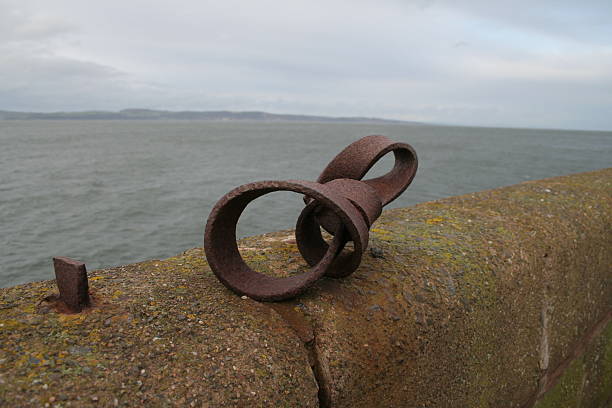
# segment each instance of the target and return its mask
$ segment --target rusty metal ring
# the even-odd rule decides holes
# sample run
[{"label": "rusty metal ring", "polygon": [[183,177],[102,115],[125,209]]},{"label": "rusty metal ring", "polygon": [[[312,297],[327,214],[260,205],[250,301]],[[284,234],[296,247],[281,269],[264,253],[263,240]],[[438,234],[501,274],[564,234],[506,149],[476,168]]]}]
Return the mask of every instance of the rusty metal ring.
[{"label": "rusty metal ring", "polygon": [[[348,239],[354,242],[354,257],[358,265],[368,241],[368,227],[358,209],[347,199],[328,186],[314,182],[295,180],[286,181],[265,181],[246,184],[231,191],[220,199],[212,210],[206,225],[204,245],[208,262],[213,272],[225,286],[242,295],[246,295],[254,299],[267,301],[280,300],[295,296],[323,276]],[[331,244],[311,269],[305,273],[284,278],[273,277],[256,272],[248,266],[240,255],[236,241],[236,228],[239,217],[250,202],[261,196],[274,191],[291,191],[303,194],[313,200],[313,206],[323,206],[329,209],[341,220],[343,228],[337,232]]]},{"label": "rusty metal ring", "polygon": [[[342,229],[343,225],[336,216],[320,206],[316,201],[311,201],[301,213],[296,223],[295,231],[298,248],[302,256],[309,265],[317,265],[328,250],[329,245],[323,238],[320,225],[334,236],[338,230]],[[382,212],[382,204],[375,189],[360,181],[349,179],[336,179],[324,184],[342,194],[358,209],[369,228]],[[336,257],[325,273],[327,277],[339,278],[348,276],[354,272],[359,266],[362,254],[354,250],[352,251],[345,250]]]},{"label": "rusty metal ring", "polygon": [[[333,187],[347,197],[361,212],[369,227],[380,215],[382,207],[394,199],[408,187],[415,176],[418,165],[416,153],[410,145],[393,141],[385,136],[373,135],[362,138],[348,146],[332,159],[320,175],[317,181]],[[307,205],[300,215],[296,224],[296,238],[301,255],[311,265],[317,264],[326,252],[329,246],[323,238],[319,225],[333,236],[339,228],[340,221],[327,210],[318,208],[306,199]],[[338,255],[326,273],[330,277],[344,277],[350,275],[359,265],[353,253],[345,251]],[[396,157],[393,169],[383,176],[366,180],[360,181],[380,158],[392,151]]]},{"label": "rusty metal ring", "polygon": [[377,190],[383,206],[397,198],[411,183],[417,171],[418,163],[416,152],[409,144],[396,142],[382,135],[371,135],[360,139],[348,146],[335,156],[318,177],[317,182],[326,183],[332,180],[343,178],[361,180],[380,158],[392,151],[395,157],[394,167],[385,175],[371,179],[363,180],[363,182],[373,187]]}]

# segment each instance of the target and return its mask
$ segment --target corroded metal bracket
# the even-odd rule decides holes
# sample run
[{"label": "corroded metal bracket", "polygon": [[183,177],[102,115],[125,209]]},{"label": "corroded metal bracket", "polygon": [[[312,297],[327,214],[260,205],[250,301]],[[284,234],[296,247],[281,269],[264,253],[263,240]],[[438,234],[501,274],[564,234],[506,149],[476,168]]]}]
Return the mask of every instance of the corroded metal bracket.
[{"label": "corroded metal bracket", "polygon": [[[382,212],[382,207],[398,197],[410,184],[415,176],[418,164],[416,153],[410,144],[395,142],[384,136],[375,135],[365,137],[349,145],[330,162],[315,182],[297,180],[256,182],[243,185],[229,192],[219,200],[211,212],[206,225],[204,245],[207,259],[212,270],[221,282],[236,293],[264,301],[275,301],[289,298],[298,294],[324,275],[337,278],[348,276],[356,270],[367,247],[370,227]],[[305,273],[284,278],[273,277],[253,271],[241,257],[236,242],[236,228],[239,217],[250,202],[261,196],[276,191],[291,191],[303,194],[306,205],[298,219],[295,233],[298,249],[311,268]],[[395,164],[391,171],[380,177],[365,180],[361,180],[377,161],[388,152],[394,152]],[[334,237],[328,244],[323,237],[321,227]],[[353,242],[352,251],[342,251],[349,240]]]},{"label": "corroded metal bracket", "polygon": [[54,257],[53,260],[57,284],[59,291],[59,300],[62,301],[70,312],[77,313],[90,306],[90,302],[87,273],[85,264],[81,262],[65,257]]}]

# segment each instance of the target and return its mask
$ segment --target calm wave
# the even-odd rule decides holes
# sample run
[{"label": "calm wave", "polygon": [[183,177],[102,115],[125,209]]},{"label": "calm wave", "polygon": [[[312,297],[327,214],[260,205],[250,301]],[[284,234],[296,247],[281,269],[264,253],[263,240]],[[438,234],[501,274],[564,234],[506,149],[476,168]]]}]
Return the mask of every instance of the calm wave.
[{"label": "calm wave", "polygon": [[[186,249],[202,245],[204,223],[214,203],[232,188],[251,181],[271,179],[315,179],[326,163],[347,144],[367,134],[382,134],[413,145],[419,156],[419,170],[412,185],[392,206],[408,206],[419,202],[516,183],[527,180],[610,167],[612,154],[612,132],[596,132],[401,125],[320,123],[267,123],[183,121],[0,121],[0,287],[53,277],[51,256],[62,255],[82,260],[91,269],[172,256]],[[292,227],[303,205],[301,198],[289,193],[273,193],[248,207],[239,225],[239,235],[243,236]],[[384,158],[373,173],[380,173],[391,167],[392,158]]]}]

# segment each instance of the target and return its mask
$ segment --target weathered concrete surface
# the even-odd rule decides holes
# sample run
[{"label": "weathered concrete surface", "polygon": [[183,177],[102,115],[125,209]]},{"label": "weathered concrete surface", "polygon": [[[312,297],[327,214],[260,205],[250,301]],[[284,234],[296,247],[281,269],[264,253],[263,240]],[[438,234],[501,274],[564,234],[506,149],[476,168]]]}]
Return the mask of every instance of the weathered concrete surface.
[{"label": "weathered concrete surface", "polygon": [[[611,316],[612,308],[612,169],[532,182],[386,212],[374,226],[369,242],[375,256],[365,256],[361,266],[349,279],[324,280],[295,300],[271,305],[238,298],[213,278],[198,248],[164,261],[152,261],[93,273],[90,285],[96,306],[83,315],[57,315],[43,299],[54,292],[52,282],[41,282],[0,290],[0,397],[7,406],[36,406],[137,405],[161,406],[170,405],[299,406],[505,407],[556,406],[604,407],[612,396]],[[245,258],[255,267],[273,274],[294,273],[304,266],[289,231],[243,240],[240,245]]]},{"label": "weathered concrete surface", "polygon": [[267,307],[249,299],[244,300],[227,291],[207,269],[201,251],[189,251],[181,256],[160,261],[151,261],[108,270],[96,271],[90,275],[90,288],[95,306],[83,314],[58,315],[42,299],[55,292],[53,281],[33,283],[0,290],[0,407],[81,406],[174,406],[187,407],[254,406],[269,407],[318,406],[317,387],[311,371],[306,350],[284,321]]},{"label": "weathered concrete surface", "polygon": [[[496,407],[529,406],[551,387],[550,374],[565,362],[595,328],[609,322],[612,310],[612,168],[601,171],[528,183],[387,212],[374,227],[370,246],[382,250],[384,258],[369,258],[350,279],[323,282],[297,301],[295,312],[304,315],[314,328],[316,353],[321,367],[320,383],[325,386],[323,400],[330,406],[401,406]],[[592,383],[593,390],[609,400],[612,390]],[[607,382],[612,374],[607,365]]]}]

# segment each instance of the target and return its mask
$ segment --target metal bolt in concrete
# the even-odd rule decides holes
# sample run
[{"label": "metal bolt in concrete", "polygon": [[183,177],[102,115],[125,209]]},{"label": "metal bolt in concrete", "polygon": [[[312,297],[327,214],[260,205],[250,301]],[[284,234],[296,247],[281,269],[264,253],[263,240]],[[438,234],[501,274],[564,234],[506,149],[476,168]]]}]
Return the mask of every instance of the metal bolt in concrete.
[{"label": "metal bolt in concrete", "polygon": [[60,294],[60,300],[73,312],[79,313],[85,308],[91,305],[88,290],[88,283],[86,267],[84,263],[65,257],[54,257],[53,260],[57,284]]}]

